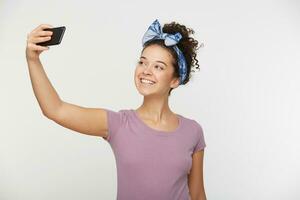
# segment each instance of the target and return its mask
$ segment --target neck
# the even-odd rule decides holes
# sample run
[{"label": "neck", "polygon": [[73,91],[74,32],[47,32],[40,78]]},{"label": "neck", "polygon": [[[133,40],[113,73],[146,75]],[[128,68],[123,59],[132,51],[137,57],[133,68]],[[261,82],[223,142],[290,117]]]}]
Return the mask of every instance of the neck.
[{"label": "neck", "polygon": [[143,104],[137,109],[137,112],[140,113],[141,116],[151,120],[157,123],[159,123],[163,121],[166,121],[168,117],[172,116],[174,114],[171,110],[168,103],[168,97],[147,96],[144,96]]}]

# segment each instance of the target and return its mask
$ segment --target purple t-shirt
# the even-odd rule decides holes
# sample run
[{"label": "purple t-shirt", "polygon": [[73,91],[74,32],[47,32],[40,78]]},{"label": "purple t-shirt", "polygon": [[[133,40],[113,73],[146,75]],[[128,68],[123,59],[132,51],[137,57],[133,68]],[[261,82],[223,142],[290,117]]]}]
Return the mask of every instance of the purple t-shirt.
[{"label": "purple t-shirt", "polygon": [[188,175],[191,169],[192,163],[192,154],[205,148],[206,147],[202,127],[194,120],[178,115],[179,119],[179,125],[176,130],[170,132],[153,129],[141,120],[135,110],[131,109],[123,109],[116,112],[109,109],[104,109],[107,111],[108,125],[108,136],[106,141],[109,143],[115,156],[117,171],[117,200],[189,200]]}]

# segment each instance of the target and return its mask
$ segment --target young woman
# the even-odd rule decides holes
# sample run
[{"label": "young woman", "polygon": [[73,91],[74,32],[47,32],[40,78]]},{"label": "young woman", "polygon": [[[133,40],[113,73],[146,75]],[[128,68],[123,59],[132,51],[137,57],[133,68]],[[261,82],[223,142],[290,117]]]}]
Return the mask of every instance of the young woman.
[{"label": "young woman", "polygon": [[43,114],[48,118],[65,127],[80,133],[102,137],[110,144],[115,155],[117,170],[117,200],[206,200],[203,177],[203,161],[205,144],[203,130],[197,121],[172,112],[168,103],[169,95],[173,89],[185,84],[189,81],[192,66],[199,66],[196,57],[196,52],[198,45],[198,41],[189,36],[195,31],[175,22],[164,25],[162,29],[159,23],[156,19],[149,27],[143,37],[143,50],[136,66],[134,77],[135,85],[139,93],[144,96],[143,103],[136,109],[122,109],[117,112],[106,108],[87,108],[65,102],[60,98],[48,79],[39,58],[40,53],[49,48],[35,44],[51,39],[51,32],[42,30],[46,28],[54,28],[50,25],[43,24],[34,29],[27,37],[26,57],[33,89]]}]

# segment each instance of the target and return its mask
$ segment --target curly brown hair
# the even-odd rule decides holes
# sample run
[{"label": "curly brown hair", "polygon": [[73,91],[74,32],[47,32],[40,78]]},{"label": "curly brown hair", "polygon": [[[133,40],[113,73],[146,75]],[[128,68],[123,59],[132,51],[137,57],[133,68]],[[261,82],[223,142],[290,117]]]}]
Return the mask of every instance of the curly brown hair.
[{"label": "curly brown hair", "polygon": [[[194,34],[194,30],[190,28],[188,28],[185,26],[174,21],[169,23],[164,24],[163,28],[162,29],[163,33],[174,34],[178,32],[180,33],[182,37],[180,41],[176,44],[177,46],[182,52],[186,60],[187,66],[187,75],[185,79],[182,84],[185,85],[190,80],[191,76],[191,72],[195,72],[196,71],[191,68],[195,66],[195,69],[200,70],[200,69],[197,58],[196,59],[198,49],[203,46],[203,42],[199,47],[199,42],[189,35]],[[172,46],[167,46],[164,44],[164,40],[158,39],[154,39],[156,40],[151,40],[145,43],[142,51],[148,46],[156,44],[168,50],[171,54],[173,58],[174,74],[172,74],[176,77],[180,77],[179,73],[178,58],[178,57],[175,51]],[[173,89],[172,87],[169,91],[169,96]]]}]

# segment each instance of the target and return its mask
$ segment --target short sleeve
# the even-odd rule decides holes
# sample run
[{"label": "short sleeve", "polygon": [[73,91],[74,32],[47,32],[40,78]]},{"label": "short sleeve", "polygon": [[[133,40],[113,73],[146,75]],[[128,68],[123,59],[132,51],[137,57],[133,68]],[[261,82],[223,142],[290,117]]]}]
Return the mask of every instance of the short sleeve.
[{"label": "short sleeve", "polygon": [[199,123],[196,122],[197,132],[196,130],[197,136],[197,142],[195,147],[193,153],[196,153],[198,151],[203,150],[206,146],[205,140],[202,127]]},{"label": "short sleeve", "polygon": [[107,114],[107,118],[108,134],[107,138],[102,138],[104,139],[108,142],[110,143],[114,138],[115,136],[118,132],[121,126],[123,125],[125,117],[125,114],[123,110],[119,110],[118,112],[108,109],[103,109],[105,110]]}]

